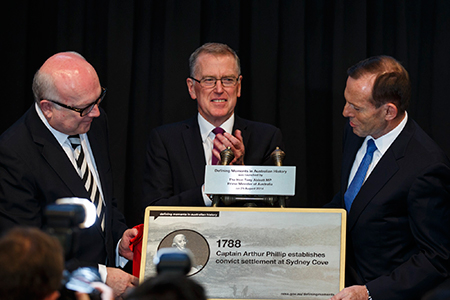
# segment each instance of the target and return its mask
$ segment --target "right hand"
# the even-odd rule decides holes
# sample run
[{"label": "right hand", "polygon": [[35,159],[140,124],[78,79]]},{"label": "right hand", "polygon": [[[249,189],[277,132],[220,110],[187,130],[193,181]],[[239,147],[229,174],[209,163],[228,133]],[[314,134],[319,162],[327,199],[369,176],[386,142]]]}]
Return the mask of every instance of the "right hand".
[{"label": "right hand", "polygon": [[130,288],[136,287],[139,283],[139,279],[136,277],[118,268],[107,267],[107,272],[106,285],[112,288],[113,292],[114,298],[120,297]]}]

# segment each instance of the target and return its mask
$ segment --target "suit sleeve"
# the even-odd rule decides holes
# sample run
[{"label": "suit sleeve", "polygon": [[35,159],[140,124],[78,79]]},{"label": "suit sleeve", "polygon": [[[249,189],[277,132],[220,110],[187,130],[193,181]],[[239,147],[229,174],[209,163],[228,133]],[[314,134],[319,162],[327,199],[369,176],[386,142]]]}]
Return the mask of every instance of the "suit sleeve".
[{"label": "suit sleeve", "polygon": [[438,163],[427,168],[415,181],[408,193],[408,220],[412,235],[419,251],[411,256],[408,260],[394,269],[391,273],[377,278],[366,284],[371,294],[374,299],[414,299],[423,292],[428,290],[448,276],[450,268],[449,264],[450,250],[450,237],[448,233],[450,226],[450,168],[446,164]]},{"label": "suit sleeve", "polygon": [[278,147],[283,150],[284,146],[280,129],[263,123],[257,123],[246,131],[243,133],[245,150],[244,165],[265,165],[272,166],[275,165],[271,156],[272,152]]},{"label": "suit sleeve", "polygon": [[278,146],[282,151],[285,147],[283,142],[281,130],[277,127],[273,134],[268,145],[267,151],[263,159],[262,165],[274,165],[273,158],[272,160],[271,154]]},{"label": "suit sleeve", "polygon": [[2,145],[0,148],[0,212],[0,231],[3,232],[19,224],[24,225],[42,227],[42,210],[43,204],[36,197],[35,183],[31,175],[31,170],[27,171],[30,166],[25,163],[16,152]]},{"label": "suit sleeve", "polygon": [[173,206],[205,206],[200,186],[193,187],[182,191],[178,193],[174,180],[175,175],[182,175],[173,173],[182,171],[173,158],[169,157],[167,148],[157,130],[152,130],[148,141],[146,155],[146,165],[144,173],[143,194],[143,209],[150,205]]},{"label": "suit sleeve", "polygon": [[[94,120],[102,125],[100,126],[91,126],[91,131],[93,134],[93,138],[98,146],[99,153],[107,153],[106,160],[107,158],[107,169],[98,169],[101,180],[105,180],[102,186],[105,195],[110,195],[111,202],[109,199],[105,199],[107,202],[107,206],[110,206],[111,220],[111,232],[113,240],[113,244],[114,248],[123,235],[124,231],[128,229],[123,213],[119,209],[117,205],[117,200],[114,196],[112,188],[113,184],[113,177],[111,167],[109,144],[110,146],[109,137],[109,131],[108,118],[105,111],[102,108],[100,117],[99,117]],[[91,141],[91,148],[93,147],[94,141]],[[101,130],[101,134],[96,130]],[[96,156],[95,152],[93,156]],[[99,159],[97,155],[97,160]]]}]

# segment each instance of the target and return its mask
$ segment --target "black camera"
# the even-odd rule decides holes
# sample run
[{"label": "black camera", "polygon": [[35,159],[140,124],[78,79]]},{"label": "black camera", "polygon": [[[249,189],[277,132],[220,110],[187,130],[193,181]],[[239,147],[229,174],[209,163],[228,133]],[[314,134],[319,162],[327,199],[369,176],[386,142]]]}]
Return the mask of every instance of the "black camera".
[{"label": "black camera", "polygon": [[182,250],[175,248],[161,248],[154,257],[153,261],[155,265],[158,274],[167,273],[177,273],[181,275],[186,275],[190,272],[192,265],[192,254],[189,249]]},{"label": "black camera", "polygon": [[[47,232],[58,239],[62,246],[65,254],[65,258],[66,262],[71,259],[73,255],[72,251],[72,247],[74,243],[75,233],[84,228],[88,228],[94,224],[96,217],[95,207],[92,202],[86,199],[78,198],[63,198],[57,200],[54,204],[48,205],[45,210],[44,217],[45,228]],[[97,269],[92,267],[82,267],[70,272],[65,270],[63,276],[63,288],[61,291],[61,300],[70,299],[75,299],[74,291],[88,294],[92,300],[101,299],[101,293],[90,285],[93,282],[102,282],[100,275]]]},{"label": "black camera", "polygon": [[71,273],[65,270],[63,275],[63,284],[65,288],[60,299],[64,299],[64,295],[66,299],[72,299],[73,292],[78,292],[85,293],[89,295],[90,299],[95,300],[101,300],[101,292],[97,290],[90,285],[93,282],[101,282],[101,278],[99,273],[97,269],[92,267],[82,267],[77,269]]}]

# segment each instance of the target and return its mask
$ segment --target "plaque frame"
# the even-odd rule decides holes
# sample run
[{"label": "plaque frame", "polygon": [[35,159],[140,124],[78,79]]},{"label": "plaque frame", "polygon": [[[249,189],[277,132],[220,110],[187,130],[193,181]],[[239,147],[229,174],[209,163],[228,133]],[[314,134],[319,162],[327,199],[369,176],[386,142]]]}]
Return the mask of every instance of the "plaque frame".
[{"label": "plaque frame", "polygon": [[[204,286],[208,299],[287,299],[318,300],[327,299],[344,288],[345,272],[345,249],[347,214],[344,209],[273,208],[249,207],[186,207],[148,206],[145,212],[139,282],[156,275],[153,263],[153,256],[159,248],[167,248],[175,234],[184,233],[194,247],[191,251],[196,257],[195,269],[190,276]],[[240,273],[239,268],[245,264],[245,272],[257,275],[246,280],[253,283],[261,280],[261,263],[273,263],[273,266],[263,266],[272,270],[264,274],[263,280],[271,281],[266,278],[274,277],[272,289],[277,289],[284,284],[284,279],[305,278],[298,281],[298,286],[312,278],[318,278],[319,288],[312,287],[298,290],[286,288],[285,292],[277,293],[268,297],[258,294],[252,286],[244,294],[244,289],[236,293],[236,284],[227,281],[220,268],[230,268],[230,264],[225,265],[219,264],[220,258],[222,261],[236,259],[241,261],[236,267],[227,270]],[[245,257],[217,256],[219,246],[217,242],[221,240],[240,240],[240,249],[225,247],[221,253],[250,254],[257,248],[243,244],[248,243],[243,236],[249,237],[248,230],[256,230],[264,232],[274,231],[276,236],[268,236],[262,258],[254,257]],[[275,233],[272,220],[280,223],[287,222],[288,229],[276,229],[286,233],[286,237],[294,236],[303,239],[302,245],[291,245],[293,241],[286,238],[286,245],[280,245],[280,234]],[[219,231],[214,231],[218,224],[232,224],[243,217],[247,220],[243,223],[250,224],[248,229],[243,225],[238,225],[226,236],[220,236]],[[218,277],[214,279],[215,285],[223,286],[223,291],[204,280],[202,272],[208,273],[208,278],[217,273]],[[280,281],[279,273],[286,273],[285,278]],[[202,241],[202,237],[206,241],[207,247]],[[327,262],[326,266],[317,264]],[[271,272],[279,274],[272,277]],[[317,241],[313,238],[317,232]],[[295,253],[295,257],[286,257]],[[258,264],[246,264],[253,261]],[[299,252],[292,250],[298,247]],[[252,239],[248,244],[255,243]],[[157,225],[157,219],[161,220]]]}]

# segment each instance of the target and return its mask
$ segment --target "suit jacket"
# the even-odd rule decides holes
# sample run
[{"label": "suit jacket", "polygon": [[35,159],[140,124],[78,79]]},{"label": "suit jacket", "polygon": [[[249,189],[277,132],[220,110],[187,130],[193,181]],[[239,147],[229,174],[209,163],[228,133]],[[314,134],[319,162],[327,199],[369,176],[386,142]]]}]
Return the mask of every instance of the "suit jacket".
[{"label": "suit jacket", "polygon": [[[404,129],[383,156],[365,182],[355,199],[348,215],[347,234],[347,252],[346,285],[365,284],[374,299],[419,299],[422,294],[444,280],[449,275],[450,239],[450,162],[444,153],[435,143],[413,120],[409,119]],[[341,190],[327,206],[344,208],[344,194],[347,188],[349,175],[355,157],[364,140],[353,133],[351,127],[347,126],[344,139],[344,149],[342,167]]]},{"label": "suit jacket", "polygon": [[[56,139],[40,119],[33,104],[31,108],[11,127],[0,136],[0,231],[3,232],[16,225],[43,227],[44,223],[43,214],[45,206],[63,197],[71,197],[90,198],[80,178],[66,154]],[[112,177],[109,157],[107,123],[105,112],[101,109],[101,115],[93,120],[88,136],[95,159],[104,195],[106,206],[105,229],[103,233],[98,222],[90,228],[81,230],[74,240],[73,251],[75,259],[83,263],[94,264],[105,264],[107,260],[109,265],[113,265],[115,261],[115,246],[126,228],[123,216],[118,210],[112,194]]]},{"label": "suit jacket", "polygon": [[[205,206],[201,190],[204,180],[206,163],[197,116],[185,121],[162,126],[152,130],[148,141],[146,157],[146,167],[144,175],[144,207],[151,205],[196,206]],[[237,129],[241,130],[245,147],[244,164],[249,165],[255,165],[272,164],[270,155],[277,146],[283,147],[281,131],[273,125],[245,120],[236,116],[233,131]]]}]

